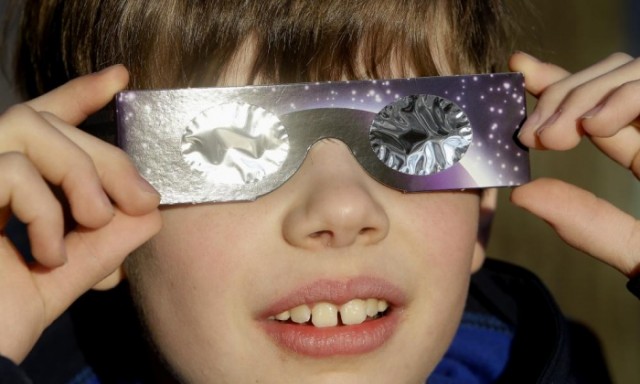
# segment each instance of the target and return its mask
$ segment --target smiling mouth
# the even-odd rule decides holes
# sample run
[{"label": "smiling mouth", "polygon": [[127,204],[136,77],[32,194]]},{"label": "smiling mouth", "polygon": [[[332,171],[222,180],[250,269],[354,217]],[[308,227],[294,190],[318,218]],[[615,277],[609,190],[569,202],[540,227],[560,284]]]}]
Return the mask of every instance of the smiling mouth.
[{"label": "smiling mouth", "polygon": [[312,358],[322,358],[341,355],[356,355],[371,352],[383,346],[395,333],[403,316],[406,299],[403,292],[397,287],[383,279],[368,277],[357,277],[345,280],[318,280],[294,290],[271,305],[257,316],[259,323],[269,337],[285,351]]},{"label": "smiling mouth", "polygon": [[374,298],[366,299],[353,299],[341,305],[338,305],[327,302],[319,302],[311,305],[303,304],[282,312],[274,316],[269,317],[268,320],[272,320],[281,323],[286,323],[304,325],[311,325],[317,328],[323,328],[341,326],[356,325],[385,316],[389,310],[389,306],[388,301]]}]

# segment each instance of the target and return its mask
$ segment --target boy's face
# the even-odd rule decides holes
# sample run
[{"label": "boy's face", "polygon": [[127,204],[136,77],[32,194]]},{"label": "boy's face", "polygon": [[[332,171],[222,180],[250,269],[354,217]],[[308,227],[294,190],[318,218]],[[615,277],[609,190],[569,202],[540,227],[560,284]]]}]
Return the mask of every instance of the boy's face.
[{"label": "boy's face", "polygon": [[[164,228],[147,246],[144,259],[131,283],[154,342],[177,375],[188,383],[287,383],[421,383],[442,357],[455,333],[464,305],[470,274],[483,255],[475,251],[480,201],[478,192],[449,192],[405,194],[381,185],[366,174],[343,143],[327,139],[314,145],[299,171],[280,188],[254,202],[172,207],[163,210]],[[231,84],[242,83],[241,70],[228,76]],[[337,325],[322,326],[336,320],[332,305],[340,312]],[[364,316],[367,298],[370,306],[375,317]],[[307,308],[312,310],[311,321],[302,324]],[[357,323],[343,326],[342,321]]]}]

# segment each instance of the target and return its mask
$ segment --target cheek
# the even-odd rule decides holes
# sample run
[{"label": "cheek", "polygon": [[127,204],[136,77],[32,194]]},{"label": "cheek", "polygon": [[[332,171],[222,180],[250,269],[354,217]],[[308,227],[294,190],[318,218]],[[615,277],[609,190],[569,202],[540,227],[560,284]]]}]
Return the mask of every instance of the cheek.
[{"label": "cheek", "polygon": [[185,295],[186,300],[184,304],[189,303],[190,291],[195,292],[202,283],[207,282],[207,287],[205,291],[213,295],[220,292],[228,277],[233,275],[239,267],[237,258],[230,257],[225,248],[225,244],[236,242],[231,231],[226,226],[211,222],[207,223],[205,227],[198,226],[196,222],[185,220],[181,220],[171,213],[164,213],[165,228],[152,241],[153,263],[155,267],[152,275],[146,280],[155,285],[155,289],[165,290],[161,287],[172,287],[167,293],[171,296]]},{"label": "cheek", "polygon": [[442,306],[455,304],[457,310],[461,310],[467,294],[469,280],[472,268],[472,262],[477,236],[479,209],[479,201],[477,195],[471,194],[450,193],[438,196],[437,204],[429,210],[430,216],[423,219],[424,226],[422,230],[424,234],[422,242],[424,249],[422,253],[425,271],[429,271],[426,275],[430,281],[429,293],[432,300]]},{"label": "cheek", "polygon": [[164,356],[187,374],[208,365],[198,361],[204,356],[219,356],[218,360],[223,360],[225,353],[219,346],[231,345],[242,346],[243,341],[234,339],[232,329],[243,326],[244,317],[240,315],[246,311],[240,298],[245,297],[251,288],[251,277],[256,275],[257,262],[246,241],[247,236],[258,242],[264,234],[246,232],[256,226],[246,224],[241,215],[226,215],[223,210],[188,210],[171,210],[163,212],[165,226],[151,243],[151,255],[145,265],[149,268],[141,273],[140,286],[133,289],[144,293],[140,300],[145,318],[153,339]]},{"label": "cheek", "polygon": [[[433,355],[435,351],[445,352],[455,332],[465,304],[471,270],[471,263],[477,236],[477,227],[479,211],[479,200],[476,194],[444,193],[437,193],[422,199],[418,196],[402,211],[406,215],[413,214],[414,220],[399,221],[404,228],[403,233],[407,234],[406,244],[410,244],[416,278],[412,289],[414,293],[412,310],[414,316],[420,320],[421,326],[415,328],[414,337],[431,341],[422,345],[424,356]],[[433,361],[433,366],[440,359],[438,354]]]},{"label": "cheek", "polygon": [[259,256],[254,254],[255,244],[266,243],[274,234],[269,232],[269,228],[274,228],[274,224],[263,221],[256,221],[255,217],[266,217],[241,208],[245,206],[244,205],[194,207],[179,209],[170,209],[163,212],[164,228],[154,239],[153,245],[156,265],[161,269],[161,273],[173,280],[180,278],[191,280],[193,284],[202,283],[212,287],[224,287],[229,279],[235,279],[244,275],[250,276]]},{"label": "cheek", "polygon": [[437,193],[412,196],[409,204],[405,204],[402,214],[405,220],[398,218],[397,223],[402,227],[402,233],[409,234],[406,242],[415,248],[414,254],[421,258],[423,262],[428,262],[432,269],[437,269],[445,272],[470,274],[470,263],[477,237],[479,214],[479,196],[474,193]]},{"label": "cheek", "polygon": [[[251,326],[245,316],[253,304],[267,300],[259,287],[272,289],[283,268],[289,261],[278,252],[281,227],[276,220],[273,206],[253,204],[246,210],[234,205],[227,210],[224,205],[203,209],[168,210],[163,213],[165,226],[153,242],[153,254],[142,279],[143,307],[152,336],[164,356],[188,378],[209,377],[222,377],[224,372],[215,370],[237,366],[237,359],[249,359],[250,351],[262,351],[256,343],[260,336],[251,334]],[[394,255],[363,262],[403,285],[411,297],[406,324],[384,358],[416,372],[425,372],[436,364],[451,339],[463,306],[470,269],[471,255],[476,236],[478,209],[478,197],[471,194],[440,193],[403,196],[392,191],[382,197],[394,211],[387,211],[390,222],[389,236],[380,246],[385,252],[372,252],[372,257],[377,254]],[[298,264],[291,264],[291,270],[305,269],[308,259]],[[397,351],[411,352],[411,358]],[[259,356],[255,360],[271,361]]]}]

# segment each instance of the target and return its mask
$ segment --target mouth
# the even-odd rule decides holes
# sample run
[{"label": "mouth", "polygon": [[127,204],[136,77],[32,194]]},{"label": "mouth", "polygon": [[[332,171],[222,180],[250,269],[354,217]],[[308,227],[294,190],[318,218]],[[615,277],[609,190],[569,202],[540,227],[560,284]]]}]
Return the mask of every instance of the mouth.
[{"label": "mouth", "polygon": [[367,353],[379,348],[389,340],[396,330],[404,298],[399,289],[380,279],[363,278],[351,280],[346,282],[320,281],[294,292],[270,307],[261,318],[262,327],[278,346],[287,351],[310,357],[327,357],[339,355],[353,355]]}]

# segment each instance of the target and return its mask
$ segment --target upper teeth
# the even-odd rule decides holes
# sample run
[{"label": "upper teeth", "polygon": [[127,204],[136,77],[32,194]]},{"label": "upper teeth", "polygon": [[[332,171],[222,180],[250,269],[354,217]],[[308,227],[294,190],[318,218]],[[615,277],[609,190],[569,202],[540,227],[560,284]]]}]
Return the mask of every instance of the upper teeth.
[{"label": "upper teeth", "polygon": [[380,300],[373,298],[364,300],[362,299],[354,299],[338,307],[334,304],[323,302],[314,304],[311,308],[307,305],[301,305],[278,314],[270,319],[282,321],[286,321],[290,320],[299,324],[310,322],[316,327],[329,327],[338,325],[338,314],[340,315],[340,319],[344,325],[352,325],[364,323],[368,316],[372,318],[387,310],[389,304],[384,300]]}]

